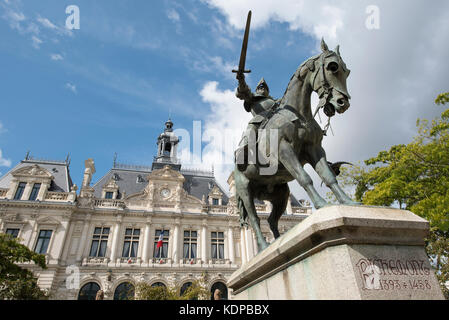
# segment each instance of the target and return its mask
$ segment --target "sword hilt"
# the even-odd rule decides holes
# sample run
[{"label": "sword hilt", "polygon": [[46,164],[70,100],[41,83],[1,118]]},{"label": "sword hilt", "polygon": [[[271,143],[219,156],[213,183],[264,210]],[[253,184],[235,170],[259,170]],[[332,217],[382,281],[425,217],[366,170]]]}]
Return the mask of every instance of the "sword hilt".
[{"label": "sword hilt", "polygon": [[242,70],[244,71],[236,70],[232,70],[233,73],[251,73],[251,70]]}]

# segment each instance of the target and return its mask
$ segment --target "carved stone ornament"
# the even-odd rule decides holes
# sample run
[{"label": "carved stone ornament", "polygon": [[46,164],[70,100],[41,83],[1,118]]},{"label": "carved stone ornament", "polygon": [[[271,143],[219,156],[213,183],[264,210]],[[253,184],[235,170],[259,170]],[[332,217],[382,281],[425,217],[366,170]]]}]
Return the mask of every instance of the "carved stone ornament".
[{"label": "carved stone ornament", "polygon": [[53,179],[54,177],[45,169],[41,167],[36,164],[33,165],[24,167],[18,169],[13,172],[12,171],[12,176],[17,178],[20,177],[31,177],[49,179]]}]

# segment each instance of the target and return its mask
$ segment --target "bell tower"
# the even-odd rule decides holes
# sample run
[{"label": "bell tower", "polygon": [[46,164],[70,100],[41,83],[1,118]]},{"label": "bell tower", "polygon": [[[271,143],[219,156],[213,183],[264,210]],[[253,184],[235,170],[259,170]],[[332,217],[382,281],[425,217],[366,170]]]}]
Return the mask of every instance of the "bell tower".
[{"label": "bell tower", "polygon": [[169,118],[165,123],[165,127],[164,132],[159,135],[157,142],[157,154],[153,162],[152,166],[152,170],[156,169],[160,169],[167,165],[168,165],[174,169],[180,171],[181,165],[177,157],[177,146],[179,142],[179,138],[174,134],[173,129],[173,123]]}]

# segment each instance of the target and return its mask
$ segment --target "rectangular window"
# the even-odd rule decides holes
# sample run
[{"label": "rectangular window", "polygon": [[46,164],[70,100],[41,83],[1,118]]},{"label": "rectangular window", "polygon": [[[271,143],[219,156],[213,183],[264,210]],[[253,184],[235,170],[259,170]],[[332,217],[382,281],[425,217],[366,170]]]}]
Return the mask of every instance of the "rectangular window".
[{"label": "rectangular window", "polygon": [[24,182],[20,182],[17,188],[14,198],[14,200],[21,200],[21,198],[23,194],[24,190],[26,186],[26,183]]},{"label": "rectangular window", "polygon": [[105,199],[113,199],[113,192],[106,192],[105,195]]},{"label": "rectangular window", "polygon": [[35,201],[37,198],[41,185],[40,183],[35,183],[33,186],[29,199],[31,201]]},{"label": "rectangular window", "polygon": [[41,254],[46,254],[51,237],[52,233],[52,230],[41,230],[39,233],[39,234],[35,249],[35,252]]},{"label": "rectangular window", "polygon": [[188,259],[192,259],[196,258],[197,254],[197,231],[184,231],[183,253],[183,258]]},{"label": "rectangular window", "polygon": [[17,238],[19,233],[20,229],[11,228],[6,230],[6,234],[10,235],[14,238]]},{"label": "rectangular window", "polygon": [[140,229],[127,228],[125,231],[124,245],[123,248],[122,257],[131,258],[137,257],[138,245],[139,245]]},{"label": "rectangular window", "polygon": [[211,255],[212,259],[224,259],[224,233],[222,232],[211,232]]},{"label": "rectangular window", "polygon": [[[168,254],[168,252],[169,230],[156,230],[155,235],[155,237],[153,255],[154,258],[167,258]],[[161,234],[162,234],[162,245],[158,249],[157,245]]]},{"label": "rectangular window", "polygon": [[212,204],[215,205],[219,205],[219,199],[215,198],[212,199]]},{"label": "rectangular window", "polygon": [[95,227],[90,252],[89,256],[92,257],[105,257],[106,253],[108,238],[110,230],[110,228],[108,227]]}]

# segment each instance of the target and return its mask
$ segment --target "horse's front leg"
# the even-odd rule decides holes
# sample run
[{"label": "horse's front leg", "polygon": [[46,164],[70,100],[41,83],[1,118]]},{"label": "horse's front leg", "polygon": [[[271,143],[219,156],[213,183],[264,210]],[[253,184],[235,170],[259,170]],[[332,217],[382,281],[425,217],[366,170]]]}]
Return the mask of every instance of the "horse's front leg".
[{"label": "horse's front leg", "polygon": [[343,190],[338,184],[335,173],[333,171],[330,167],[327,161],[326,156],[324,149],[320,146],[308,149],[308,151],[312,165],[325,184],[329,187],[336,197],[339,203],[349,205],[360,205],[360,203],[353,201]]},{"label": "horse's front leg", "polygon": [[304,169],[301,164],[299,160],[297,155],[289,143],[282,139],[279,145],[279,160],[290,174],[294,178],[298,181],[301,186],[305,189],[316,209],[320,209],[328,204],[317,192],[313,185],[313,181]]}]

